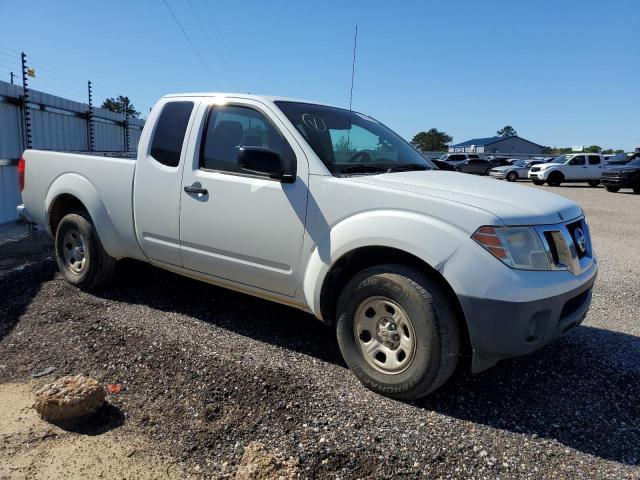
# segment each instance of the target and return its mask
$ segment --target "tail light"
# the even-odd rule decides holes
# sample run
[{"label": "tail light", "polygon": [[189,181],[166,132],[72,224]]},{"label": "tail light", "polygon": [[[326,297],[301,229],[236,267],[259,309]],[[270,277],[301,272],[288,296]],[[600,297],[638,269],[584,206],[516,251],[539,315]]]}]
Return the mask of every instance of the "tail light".
[{"label": "tail light", "polygon": [[18,163],[18,179],[20,193],[24,190],[25,182],[25,161],[24,157],[21,157]]}]

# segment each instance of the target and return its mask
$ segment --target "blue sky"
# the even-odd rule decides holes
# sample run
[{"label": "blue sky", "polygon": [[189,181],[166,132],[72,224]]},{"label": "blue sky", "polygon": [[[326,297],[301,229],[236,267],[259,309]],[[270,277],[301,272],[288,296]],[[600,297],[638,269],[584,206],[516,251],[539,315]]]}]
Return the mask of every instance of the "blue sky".
[{"label": "blue sky", "polygon": [[640,0],[440,1],[330,1],[315,2],[199,0],[167,0],[208,66],[211,76],[172,19],[163,1],[32,1],[0,0],[0,78],[8,80],[8,69],[17,63],[16,53],[25,50],[38,72],[31,86],[82,100],[87,78],[94,82],[97,100],[125,93],[144,114],[162,94],[181,91],[234,91],[283,95],[317,100],[348,107],[354,25],[359,28],[353,108],[374,116],[409,139],[418,131],[435,127],[452,135],[455,142],[492,135],[505,124],[513,125],[521,136],[548,146],[598,145],[629,150],[640,145]]}]

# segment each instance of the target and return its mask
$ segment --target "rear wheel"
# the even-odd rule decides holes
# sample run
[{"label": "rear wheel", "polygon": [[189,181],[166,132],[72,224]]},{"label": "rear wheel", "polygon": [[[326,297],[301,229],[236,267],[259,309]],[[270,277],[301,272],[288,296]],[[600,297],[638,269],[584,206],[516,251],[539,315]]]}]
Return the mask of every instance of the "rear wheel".
[{"label": "rear wheel", "polygon": [[593,181],[589,181],[588,184],[591,187],[597,187],[600,183],[600,181],[596,180],[591,180]]},{"label": "rear wheel", "polygon": [[55,238],[56,257],[61,273],[68,282],[84,290],[89,290],[97,288],[105,284],[112,278],[115,267],[115,260],[106,253],[100,241],[96,230],[90,218],[86,212],[74,212],[64,216],[58,225]]},{"label": "rear wheel", "polygon": [[606,185],[605,188],[608,192],[616,193],[617,192],[620,190],[620,187],[610,186]]},{"label": "rear wheel", "polygon": [[640,185],[635,185],[634,187],[633,185],[633,190],[634,194],[640,194]]},{"label": "rear wheel", "polygon": [[563,175],[559,172],[552,172],[549,176],[547,183],[550,186],[556,187],[561,185],[561,184],[564,179]]},{"label": "rear wheel", "polygon": [[512,171],[513,172],[509,172],[506,177],[506,180],[510,182],[515,182],[518,178],[518,177],[517,173]]},{"label": "rear wheel", "polygon": [[490,174],[491,168],[487,168],[485,171],[485,175],[489,176]]},{"label": "rear wheel", "polygon": [[374,391],[397,399],[410,400],[425,396],[445,383],[455,369],[460,351],[460,336],[457,320],[449,298],[438,284],[415,269],[395,264],[388,264],[367,269],[355,275],[343,290],[338,303],[337,336],[342,355],[355,376],[368,388]]}]

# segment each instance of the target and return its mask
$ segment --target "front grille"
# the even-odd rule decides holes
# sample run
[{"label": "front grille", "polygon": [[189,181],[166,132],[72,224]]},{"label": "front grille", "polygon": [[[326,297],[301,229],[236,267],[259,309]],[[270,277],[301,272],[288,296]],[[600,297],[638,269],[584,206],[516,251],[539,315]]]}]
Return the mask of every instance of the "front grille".
[{"label": "front grille", "polygon": [[541,170],[541,168],[539,167],[538,167],[535,166],[531,167],[530,171],[533,172],[537,172]]},{"label": "front grille", "polygon": [[[593,260],[593,256],[590,239],[587,226],[582,217],[581,219],[564,224],[549,226],[545,226],[537,227],[540,236],[546,244],[548,253],[549,251],[553,265],[553,269],[560,270],[568,270],[575,275],[578,275],[590,266]],[[580,241],[580,237],[583,237],[583,241]],[[581,243],[584,248],[580,248]]]}]

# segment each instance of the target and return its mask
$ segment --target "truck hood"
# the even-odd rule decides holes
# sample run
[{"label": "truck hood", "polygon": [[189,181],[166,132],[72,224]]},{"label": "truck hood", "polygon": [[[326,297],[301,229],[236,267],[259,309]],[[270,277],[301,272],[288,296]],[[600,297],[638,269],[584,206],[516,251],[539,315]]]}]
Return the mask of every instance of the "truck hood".
[{"label": "truck hood", "polygon": [[439,198],[453,202],[468,205],[491,213],[497,217],[506,225],[532,225],[555,224],[575,218],[582,214],[582,210],[578,204],[561,196],[538,189],[471,175],[439,170],[403,172],[352,177],[351,180],[375,186],[408,192],[415,194]]}]

